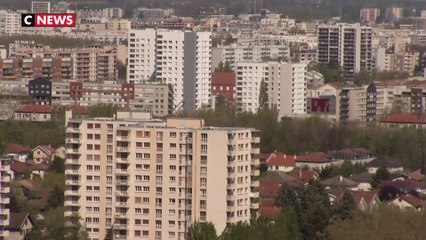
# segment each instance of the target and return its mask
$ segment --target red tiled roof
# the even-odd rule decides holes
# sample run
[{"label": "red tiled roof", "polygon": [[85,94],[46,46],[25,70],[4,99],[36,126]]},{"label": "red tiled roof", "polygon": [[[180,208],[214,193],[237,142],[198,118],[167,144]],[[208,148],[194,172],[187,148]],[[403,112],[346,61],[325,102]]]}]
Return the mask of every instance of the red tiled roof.
[{"label": "red tiled roof", "polygon": [[28,146],[17,144],[10,143],[6,145],[6,149],[7,153],[18,153],[31,152],[31,148]]},{"label": "red tiled roof", "polygon": [[364,200],[367,205],[369,205],[373,204],[373,200],[378,197],[377,194],[378,193],[377,190],[373,190],[375,191],[354,191],[353,194],[354,201],[358,204],[357,205],[361,202],[361,199],[365,199]]},{"label": "red tiled roof", "polygon": [[275,206],[275,198],[262,197],[259,202],[260,204],[260,206],[264,206],[264,207],[266,206],[271,207]]},{"label": "red tiled roof", "polygon": [[276,218],[281,214],[282,210],[282,208],[280,207],[259,207],[259,213],[260,215],[265,217]]},{"label": "red tiled roof", "polygon": [[280,190],[281,186],[282,185],[278,182],[274,181],[260,181],[259,192],[260,196],[277,196]]},{"label": "red tiled roof", "polygon": [[295,166],[295,159],[296,159],[294,155],[287,155],[283,153],[278,152],[276,153],[272,153],[268,159],[266,159],[266,161],[267,165],[278,166]]},{"label": "red tiled roof", "polygon": [[401,195],[400,198],[404,200],[410,204],[415,207],[419,207],[419,206],[423,207],[424,203],[421,199],[418,198],[411,194],[407,194],[405,195]]},{"label": "red tiled roof", "polygon": [[300,180],[304,183],[308,183],[311,179],[312,180],[316,179],[317,175],[316,177],[317,173],[316,172],[311,170],[293,169],[293,170],[287,173],[289,175]]},{"label": "red tiled roof", "polygon": [[212,86],[215,85],[231,85],[235,86],[236,84],[236,73],[234,72],[213,72],[212,75]]},{"label": "red tiled roof", "polygon": [[36,147],[31,151],[36,151],[34,150],[39,149],[45,153],[45,154],[50,155],[54,154],[56,151],[55,149],[48,145],[40,145]]},{"label": "red tiled roof", "polygon": [[11,170],[17,173],[28,173],[32,171],[32,164],[30,163],[26,163],[17,161],[13,161],[12,163],[11,161],[10,168]]},{"label": "red tiled roof", "polygon": [[21,113],[51,113],[53,112],[53,108],[52,106],[44,105],[39,105],[32,104],[28,105],[25,105],[19,109],[14,112]]},{"label": "red tiled roof", "polygon": [[326,163],[331,161],[331,160],[330,156],[325,153],[321,152],[309,152],[311,153],[307,153],[299,155],[296,156],[296,162],[304,162],[321,163]]},{"label": "red tiled roof", "polygon": [[408,113],[401,113],[399,114],[395,114],[388,116],[388,118],[387,119],[382,121],[382,123],[409,123],[426,124],[426,117],[424,116],[420,116]]}]

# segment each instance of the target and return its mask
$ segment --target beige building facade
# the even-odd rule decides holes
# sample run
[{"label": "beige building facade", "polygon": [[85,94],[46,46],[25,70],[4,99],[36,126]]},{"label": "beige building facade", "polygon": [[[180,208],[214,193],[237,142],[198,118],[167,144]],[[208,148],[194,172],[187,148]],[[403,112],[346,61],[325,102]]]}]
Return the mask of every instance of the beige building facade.
[{"label": "beige building facade", "polygon": [[248,221],[258,209],[259,173],[259,159],[255,158],[259,151],[258,144],[260,140],[255,129],[206,127],[202,119],[167,119],[166,121],[152,120],[143,113],[118,113],[117,119],[69,119],[66,131],[66,171],[65,216],[79,213],[90,239],[118,239],[184,239],[186,228],[196,221],[203,222],[209,221],[214,223],[218,232],[222,231],[229,222]]}]

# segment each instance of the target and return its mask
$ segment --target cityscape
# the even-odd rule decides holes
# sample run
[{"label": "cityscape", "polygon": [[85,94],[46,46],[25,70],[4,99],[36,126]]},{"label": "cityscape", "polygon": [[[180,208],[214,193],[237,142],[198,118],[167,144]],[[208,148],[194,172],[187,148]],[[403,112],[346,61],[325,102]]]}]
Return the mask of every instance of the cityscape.
[{"label": "cityscape", "polygon": [[371,1],[325,0],[214,0],[86,0],[63,1],[0,0],[0,240],[152,240],[277,240],[426,239],[426,131],[426,9],[422,0]]}]

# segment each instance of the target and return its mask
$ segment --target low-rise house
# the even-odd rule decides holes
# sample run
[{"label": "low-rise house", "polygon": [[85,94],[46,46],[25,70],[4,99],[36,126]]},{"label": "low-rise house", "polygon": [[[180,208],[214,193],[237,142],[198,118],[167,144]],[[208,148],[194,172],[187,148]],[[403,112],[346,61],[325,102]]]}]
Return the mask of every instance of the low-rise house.
[{"label": "low-rise house", "polygon": [[325,189],[343,189],[354,190],[358,190],[358,183],[342,176],[336,176],[322,181],[321,183],[327,188]]},{"label": "low-rise house", "polygon": [[41,164],[33,164],[32,169],[32,177],[37,176],[41,178],[45,178],[44,177],[48,171],[49,167],[49,166],[43,163],[39,163]]},{"label": "low-rise house", "polygon": [[49,162],[47,163],[49,163],[54,160],[56,152],[56,150],[49,145],[41,145],[36,147],[32,150],[33,156],[33,161],[37,163]]},{"label": "low-rise house", "polygon": [[387,172],[393,173],[402,172],[403,168],[401,164],[396,161],[395,159],[390,157],[386,155],[378,155],[373,161],[369,162],[366,166],[368,170],[369,173],[373,174],[377,173],[375,172],[380,168],[386,168]]},{"label": "low-rise house", "polygon": [[288,155],[283,153],[278,152],[274,152],[266,159],[266,163],[269,171],[277,171],[288,172],[294,169],[295,167],[295,160],[296,156],[292,155]]},{"label": "low-rise house", "polygon": [[36,105],[32,104],[30,105],[25,105],[22,107],[16,110],[15,111],[13,115],[13,119],[27,121],[42,122],[52,121],[53,111],[53,107],[48,105]]},{"label": "low-rise house", "polygon": [[312,180],[317,180],[319,177],[318,173],[316,171],[310,170],[306,170],[298,168],[296,168],[286,174],[290,175],[302,183],[302,185],[306,185]]},{"label": "low-rise house", "polygon": [[10,167],[11,175],[12,179],[21,178],[31,178],[32,170],[32,163],[27,162],[11,161],[10,163]]},{"label": "low-rise house", "polygon": [[403,209],[408,208],[413,208],[419,210],[423,209],[424,207],[424,202],[420,199],[411,194],[405,194],[399,196],[389,203],[393,204],[399,208]]},{"label": "low-rise house", "polygon": [[369,150],[364,148],[346,148],[341,150],[333,151],[329,152],[329,154],[332,158],[332,164],[335,165],[339,165],[343,164],[344,161],[349,161],[353,164],[365,164],[372,161],[375,158],[373,153]]},{"label": "low-rise house", "polygon": [[9,231],[9,235],[8,240],[23,240],[28,232],[30,232],[32,228],[33,228],[35,224],[29,213],[10,213],[9,225],[6,229]]},{"label": "low-rise house", "polygon": [[10,159],[15,160],[22,162],[26,162],[29,159],[31,151],[31,147],[23,145],[11,143],[7,144],[6,145],[6,149],[7,155]]},{"label": "low-rise house", "polygon": [[426,176],[422,174],[420,169],[418,169],[414,171],[406,171],[403,173],[402,174],[410,179],[412,179],[418,181],[422,181],[425,177]]},{"label": "low-rise house", "polygon": [[378,192],[377,190],[373,190],[371,191],[354,191],[353,194],[353,198],[356,205],[360,210],[366,210],[370,209],[380,203],[380,200],[378,196]]},{"label": "low-rise house", "polygon": [[296,167],[301,168],[307,167],[310,169],[322,169],[331,165],[331,157],[325,153],[321,152],[309,152],[311,153],[306,153],[297,155],[295,159],[296,163]]},{"label": "low-rise house", "polygon": [[348,178],[353,181],[358,183],[358,190],[367,191],[369,191],[371,188],[372,176],[373,175],[366,171],[359,174],[353,175]]}]

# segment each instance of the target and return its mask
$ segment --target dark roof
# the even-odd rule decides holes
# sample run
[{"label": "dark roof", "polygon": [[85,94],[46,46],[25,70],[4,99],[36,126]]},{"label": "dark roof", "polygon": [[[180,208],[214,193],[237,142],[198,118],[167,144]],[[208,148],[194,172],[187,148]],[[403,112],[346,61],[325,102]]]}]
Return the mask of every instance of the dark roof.
[{"label": "dark roof", "polygon": [[321,152],[308,152],[310,153],[306,153],[298,155],[297,154],[295,161],[298,162],[319,163],[324,163],[331,162],[331,159],[329,155],[325,153]]},{"label": "dark roof", "polygon": [[398,168],[402,167],[402,165],[398,163],[395,159],[390,157],[386,155],[379,155],[372,161],[366,164],[368,165],[365,166],[370,167],[375,167],[379,168],[383,167],[390,168]]},{"label": "dark roof", "polygon": [[25,212],[19,213],[12,213],[14,212],[10,213],[9,225],[7,229],[12,230],[21,230],[21,228],[24,222],[27,218],[31,221],[32,225],[34,225],[34,222],[29,213]]},{"label": "dark roof", "polygon": [[27,163],[16,161],[12,161],[10,165],[10,167],[11,171],[22,174],[23,173],[28,173],[32,172],[32,165],[31,163]]},{"label": "dark roof", "polygon": [[336,176],[322,181],[322,184],[326,186],[336,186],[351,187],[356,186],[359,184],[356,182],[351,180],[351,179],[343,177],[344,176]]},{"label": "dark roof", "polygon": [[349,179],[351,179],[353,181],[361,183],[366,183],[364,182],[370,183],[372,179],[372,174],[369,173],[365,171],[365,172],[360,173],[355,175],[350,176]]},{"label": "dark roof", "polygon": [[40,77],[36,77],[38,78],[35,78],[29,81],[29,84],[51,84],[51,83],[48,79]]},{"label": "dark roof", "polygon": [[411,194],[407,194],[405,195],[401,195],[400,198],[404,200],[414,207],[423,207],[424,203],[421,199],[418,198]]},{"label": "dark roof", "polygon": [[304,184],[308,183],[311,180],[315,180],[318,176],[318,175],[315,171],[311,170],[293,169],[293,170],[287,173],[289,175],[297,179],[303,183]]},{"label": "dark roof", "polygon": [[11,143],[10,143],[6,145],[6,149],[7,153],[27,153],[31,152],[31,147],[23,145]]}]

